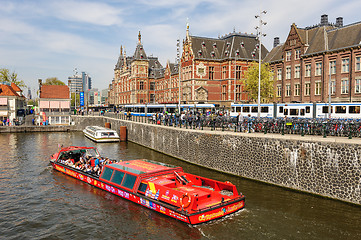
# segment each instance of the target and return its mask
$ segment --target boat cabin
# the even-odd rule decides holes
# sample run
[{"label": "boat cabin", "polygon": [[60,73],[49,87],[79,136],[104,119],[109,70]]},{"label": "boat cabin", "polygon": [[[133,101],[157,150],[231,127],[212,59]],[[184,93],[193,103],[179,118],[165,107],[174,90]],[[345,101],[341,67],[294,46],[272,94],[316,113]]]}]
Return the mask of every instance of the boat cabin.
[{"label": "boat cabin", "polygon": [[105,165],[99,179],[115,186],[131,192],[136,193],[152,200],[156,200],[180,209],[187,209],[188,212],[195,212],[216,206],[235,199],[238,195],[235,185],[228,182],[222,182],[186,173],[184,173],[182,168],[149,160],[133,160]]}]

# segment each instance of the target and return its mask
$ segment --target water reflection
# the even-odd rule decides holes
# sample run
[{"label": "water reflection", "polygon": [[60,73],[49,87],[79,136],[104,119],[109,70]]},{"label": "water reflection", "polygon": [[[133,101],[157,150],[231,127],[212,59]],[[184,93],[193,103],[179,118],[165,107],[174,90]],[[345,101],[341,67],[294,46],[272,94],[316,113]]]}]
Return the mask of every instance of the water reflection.
[{"label": "water reflection", "polygon": [[[295,192],[223,174],[183,162],[132,143],[107,143],[97,144],[84,137],[81,133],[23,133],[21,134],[0,134],[0,173],[0,221],[1,237],[5,239],[108,239],[298,239],[361,239],[359,227],[361,223],[361,208],[335,201]],[[69,145],[96,146],[102,154],[111,158],[124,160],[146,158],[183,167],[187,172],[224,181],[232,181],[246,196],[246,208],[231,216],[206,224],[193,227],[108,193],[53,170],[49,165],[49,156],[58,150],[58,144]]]}]

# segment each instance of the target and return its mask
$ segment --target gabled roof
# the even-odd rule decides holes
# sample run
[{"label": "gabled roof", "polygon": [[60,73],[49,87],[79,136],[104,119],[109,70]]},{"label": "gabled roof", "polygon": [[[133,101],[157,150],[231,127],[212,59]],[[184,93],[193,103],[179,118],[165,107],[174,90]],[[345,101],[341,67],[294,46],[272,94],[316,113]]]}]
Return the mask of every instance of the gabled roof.
[{"label": "gabled roof", "polygon": [[[246,34],[233,32],[221,38],[211,38],[192,36],[190,37],[191,41],[192,50],[194,54],[195,59],[210,59],[219,60],[232,59],[257,60],[258,58],[258,50],[255,50],[258,43],[255,35]],[[262,58],[266,57],[268,50],[262,44]],[[252,53],[254,50],[256,55],[253,58]]]},{"label": "gabled roof", "polygon": [[[307,48],[303,56],[312,55],[332,51],[336,51],[342,49],[353,47],[361,45],[361,22],[357,22],[349,25],[341,26],[330,24],[323,25],[321,24],[315,26],[303,28],[298,28],[295,24],[291,25],[291,33],[293,26],[300,37],[302,44]],[[278,45],[272,49],[265,59],[268,62],[272,62],[282,60],[283,45]]]},{"label": "gabled roof", "polygon": [[40,98],[44,98],[63,99],[68,99],[70,98],[69,91],[69,87],[65,85],[42,85],[40,91]]},{"label": "gabled roof", "polygon": [[283,50],[284,44],[279,44],[270,51],[264,59],[264,62],[273,63],[273,62],[282,61],[283,59]]},{"label": "gabled roof", "polygon": [[0,96],[13,96],[20,97],[19,93],[18,95],[17,93],[11,86],[4,84],[0,84]]},{"label": "gabled roof", "polygon": [[11,85],[12,88],[17,92],[22,92],[22,91],[16,84],[12,82]]}]

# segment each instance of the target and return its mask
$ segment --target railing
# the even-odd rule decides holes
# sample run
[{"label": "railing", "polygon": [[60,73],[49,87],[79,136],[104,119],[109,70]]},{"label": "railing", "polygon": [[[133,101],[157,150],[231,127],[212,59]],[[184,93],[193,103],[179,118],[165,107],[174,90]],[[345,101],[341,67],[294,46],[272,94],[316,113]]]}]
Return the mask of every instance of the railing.
[{"label": "railing", "polygon": [[[329,136],[340,137],[347,137],[350,139],[354,137],[361,138],[361,119],[314,119],[292,118],[279,118],[275,119],[271,118],[263,118],[245,117],[238,121],[237,118],[233,118],[228,116],[212,115],[207,116],[203,115],[186,115],[182,118],[174,115],[166,115],[164,116],[160,114],[149,117],[130,115],[132,116],[127,116],[127,114],[122,112],[118,113],[111,113],[107,112],[102,115],[123,120],[125,120],[177,128],[193,129],[197,130],[226,131],[250,133],[258,132],[266,134],[270,133],[283,135],[286,134],[296,134],[301,136],[310,135],[319,135],[325,137]],[[100,116],[103,114],[97,112],[90,115]]]}]

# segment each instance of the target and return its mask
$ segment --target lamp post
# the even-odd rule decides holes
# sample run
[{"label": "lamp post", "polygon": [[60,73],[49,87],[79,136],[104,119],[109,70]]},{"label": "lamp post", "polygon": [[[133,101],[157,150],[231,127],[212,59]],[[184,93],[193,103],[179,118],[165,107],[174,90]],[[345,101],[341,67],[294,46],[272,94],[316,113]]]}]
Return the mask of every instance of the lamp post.
[{"label": "lamp post", "polygon": [[177,42],[177,55],[178,71],[178,114],[180,114],[181,104],[181,90],[180,92],[181,88],[181,70],[180,53],[180,40],[178,37]]},{"label": "lamp post", "polygon": [[265,11],[263,11],[259,14],[254,17],[259,19],[259,24],[256,28],[257,32],[257,37],[259,41],[258,47],[259,51],[259,68],[258,87],[258,102],[257,100],[258,106],[258,110],[257,117],[260,118],[260,98],[261,74],[261,62],[262,60],[261,55],[262,37],[266,36],[266,34],[263,34],[262,31],[262,25],[266,25],[267,23],[263,21],[262,20],[262,14],[266,14],[267,12]]}]

